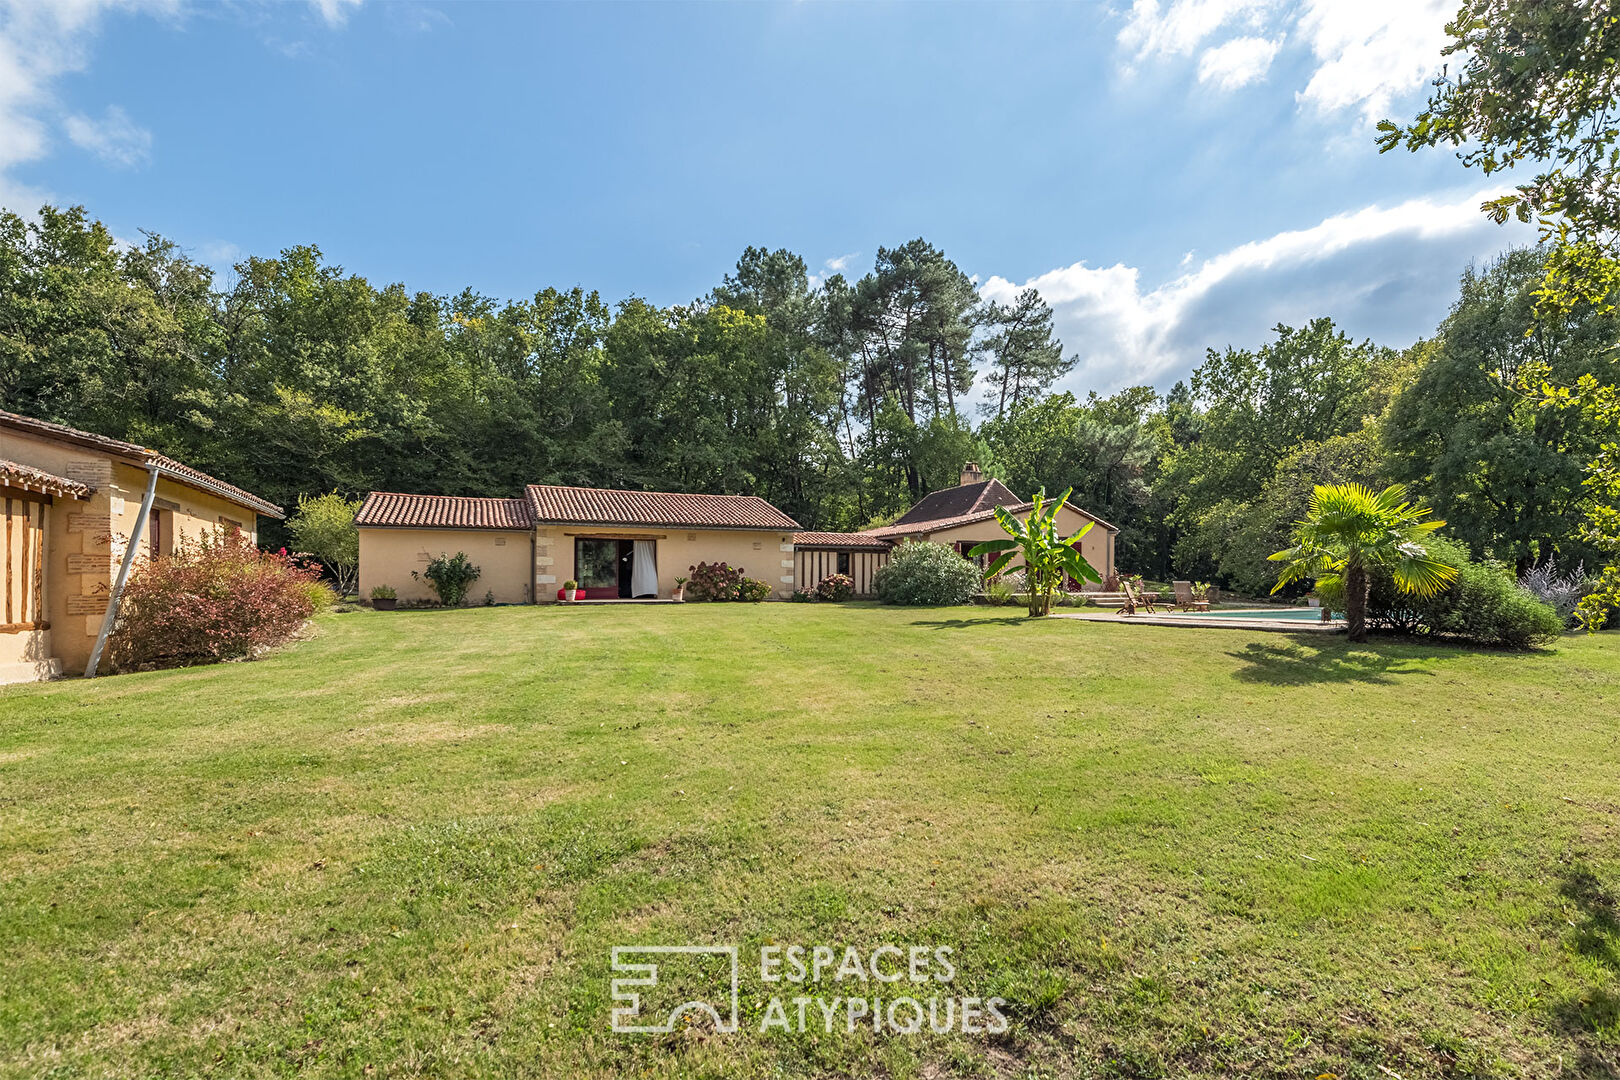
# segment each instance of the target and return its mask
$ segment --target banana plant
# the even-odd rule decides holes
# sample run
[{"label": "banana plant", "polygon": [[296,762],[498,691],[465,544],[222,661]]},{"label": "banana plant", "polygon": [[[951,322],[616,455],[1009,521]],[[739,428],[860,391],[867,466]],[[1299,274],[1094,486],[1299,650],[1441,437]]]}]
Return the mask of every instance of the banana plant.
[{"label": "banana plant", "polygon": [[1028,591],[1028,613],[1031,617],[1044,616],[1050,613],[1055,593],[1062,587],[1065,577],[1084,582],[1100,583],[1100,574],[1081,554],[1079,542],[1091,529],[1094,523],[1088,522],[1071,536],[1063,537],[1057,525],[1057,515],[1072,492],[1072,487],[1055,499],[1047,499],[1044,488],[1034,496],[1027,520],[1021,520],[1003,506],[995,509],[996,521],[1009,537],[978,544],[969,551],[970,556],[996,555],[985,571],[986,578],[998,575],[1016,558],[1022,558]]}]

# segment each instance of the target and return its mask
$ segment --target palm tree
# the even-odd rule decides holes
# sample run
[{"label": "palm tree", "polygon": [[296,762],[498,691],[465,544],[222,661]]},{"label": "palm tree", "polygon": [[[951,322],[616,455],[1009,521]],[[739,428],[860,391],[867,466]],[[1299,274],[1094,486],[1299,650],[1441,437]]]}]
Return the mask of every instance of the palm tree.
[{"label": "palm tree", "polygon": [[1294,546],[1271,555],[1269,560],[1287,562],[1272,593],[1302,578],[1343,579],[1349,640],[1359,642],[1366,641],[1366,609],[1372,568],[1387,571],[1398,588],[1424,597],[1436,594],[1457,576],[1456,569],[1429,557],[1421,541],[1446,523],[1442,520],[1423,521],[1432,510],[1407,503],[1405,487],[1396,483],[1377,493],[1361,484],[1315,486],[1306,519],[1296,524]]},{"label": "palm tree", "polygon": [[1028,590],[1028,612],[1031,617],[1049,615],[1054,594],[1066,575],[1078,581],[1100,582],[1100,575],[1082,555],[1078,545],[1094,523],[1088,522],[1072,536],[1062,537],[1056,525],[1056,517],[1072,491],[1071,487],[1055,500],[1046,499],[1044,489],[1035,495],[1026,523],[1002,507],[995,507],[996,520],[1011,539],[986,541],[968,551],[974,557],[990,553],[999,553],[984,572],[987,578],[1002,572],[1014,557],[1022,555]]}]

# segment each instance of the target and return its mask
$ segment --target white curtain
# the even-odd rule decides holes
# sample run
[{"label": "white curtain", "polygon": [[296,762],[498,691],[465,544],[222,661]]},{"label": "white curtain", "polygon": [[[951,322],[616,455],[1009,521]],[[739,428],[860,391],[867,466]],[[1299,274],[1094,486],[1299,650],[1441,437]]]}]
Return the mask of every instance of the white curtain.
[{"label": "white curtain", "polygon": [[632,597],[657,596],[658,584],[655,551],[655,540],[634,540],[633,545],[633,556],[631,590]]}]

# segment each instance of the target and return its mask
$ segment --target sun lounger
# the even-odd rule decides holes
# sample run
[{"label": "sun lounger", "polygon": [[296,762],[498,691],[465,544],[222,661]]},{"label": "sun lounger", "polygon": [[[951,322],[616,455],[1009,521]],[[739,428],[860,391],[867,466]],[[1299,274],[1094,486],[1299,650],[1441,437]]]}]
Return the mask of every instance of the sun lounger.
[{"label": "sun lounger", "polygon": [[1138,593],[1130,580],[1121,579],[1121,588],[1125,597],[1125,604],[1118,610],[1118,614],[1127,615],[1133,615],[1140,612],[1155,613],[1154,604],[1143,595]]}]

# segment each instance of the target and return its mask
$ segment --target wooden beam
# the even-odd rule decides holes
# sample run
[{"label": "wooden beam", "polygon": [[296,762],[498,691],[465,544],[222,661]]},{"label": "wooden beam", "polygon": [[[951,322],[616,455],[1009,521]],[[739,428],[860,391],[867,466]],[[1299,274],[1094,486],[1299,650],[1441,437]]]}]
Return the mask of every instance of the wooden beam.
[{"label": "wooden beam", "polygon": [[5,595],[5,624],[10,625],[13,621],[13,595],[15,583],[12,578],[12,552],[14,520],[13,516],[13,498],[7,497],[4,502],[5,528],[4,574],[0,578],[4,585]]},{"label": "wooden beam", "polygon": [[[18,615],[21,621],[30,621],[30,604],[32,597],[32,585],[30,544],[34,533],[33,523],[29,508],[32,504],[25,502],[21,504],[23,519],[19,582],[19,610]],[[38,618],[38,613],[34,612],[34,618]]]},{"label": "wooden beam", "polygon": [[43,628],[48,628],[48,622],[41,622],[46,616],[44,605],[44,551],[47,539],[46,524],[49,514],[46,507],[42,505],[39,514],[37,539],[35,552],[33,589],[34,593],[34,619]]},{"label": "wooden beam", "polygon": [[585,532],[575,532],[563,531],[562,536],[590,539],[613,539],[648,540],[667,539],[668,534],[612,532],[593,531]]},{"label": "wooden beam", "polygon": [[14,479],[12,483],[0,483],[0,493],[9,498],[34,502],[49,503],[52,499],[52,494],[42,486],[24,486],[22,481]]}]

